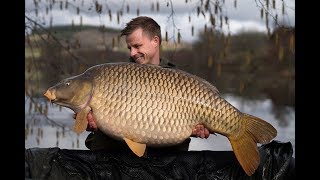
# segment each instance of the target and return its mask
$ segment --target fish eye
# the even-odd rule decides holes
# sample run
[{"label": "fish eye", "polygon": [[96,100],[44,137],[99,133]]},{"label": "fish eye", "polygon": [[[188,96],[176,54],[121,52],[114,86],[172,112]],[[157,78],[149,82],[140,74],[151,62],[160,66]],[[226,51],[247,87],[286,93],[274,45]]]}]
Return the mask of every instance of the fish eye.
[{"label": "fish eye", "polygon": [[68,82],[64,83],[68,86],[70,85],[70,82]]}]

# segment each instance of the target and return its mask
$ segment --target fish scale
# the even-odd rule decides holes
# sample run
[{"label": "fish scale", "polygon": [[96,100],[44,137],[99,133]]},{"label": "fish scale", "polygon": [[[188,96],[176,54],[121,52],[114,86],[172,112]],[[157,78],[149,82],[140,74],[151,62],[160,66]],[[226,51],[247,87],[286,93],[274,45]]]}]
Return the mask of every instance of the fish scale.
[{"label": "fish scale", "polygon": [[144,65],[133,63],[107,63],[90,67],[84,73],[65,79],[48,89],[44,95],[53,102],[71,109],[78,113],[75,123],[75,132],[80,133],[84,131],[87,123],[86,114],[92,110],[96,125],[103,132],[118,140],[124,140],[135,154],[142,157],[146,146],[158,147],[179,144],[192,135],[193,128],[198,124],[202,124],[212,133],[220,133],[228,138],[239,162],[248,175],[252,175],[260,163],[257,147],[257,143],[266,144],[275,137],[277,132],[271,124],[257,117],[241,112],[220,96],[218,89],[204,79],[181,70],[164,68],[153,65]]}]

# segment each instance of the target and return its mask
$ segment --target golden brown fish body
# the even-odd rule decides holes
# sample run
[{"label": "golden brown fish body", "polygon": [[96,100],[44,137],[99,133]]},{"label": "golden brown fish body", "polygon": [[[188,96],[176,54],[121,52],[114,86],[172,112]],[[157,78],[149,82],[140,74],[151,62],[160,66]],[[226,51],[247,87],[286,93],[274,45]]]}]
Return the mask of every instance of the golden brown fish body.
[{"label": "golden brown fish body", "polygon": [[218,89],[203,79],[180,70],[164,68],[153,65],[142,65],[134,63],[107,63],[90,68],[82,74],[67,79],[48,89],[45,95],[55,103],[68,107],[81,114],[75,125],[76,132],[84,132],[86,125],[86,115],[88,111],[92,110],[97,127],[103,132],[119,140],[124,139],[135,153],[141,156],[144,152],[135,152],[135,145],[160,146],[166,146],[180,143],[190,136],[194,127],[198,124],[203,124],[211,133],[215,132],[226,136],[230,141],[236,156],[247,174],[251,175],[259,165],[259,156],[256,143],[267,143],[276,136],[276,130],[268,123],[256,117],[240,112],[219,95]]}]

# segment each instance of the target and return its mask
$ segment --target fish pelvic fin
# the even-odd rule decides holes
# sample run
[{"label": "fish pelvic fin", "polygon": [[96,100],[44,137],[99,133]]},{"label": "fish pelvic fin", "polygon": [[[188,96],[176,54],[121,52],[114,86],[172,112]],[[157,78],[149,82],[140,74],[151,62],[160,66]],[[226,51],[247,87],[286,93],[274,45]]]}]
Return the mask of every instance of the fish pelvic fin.
[{"label": "fish pelvic fin", "polygon": [[86,130],[88,123],[87,116],[89,112],[92,109],[88,106],[86,106],[86,107],[82,109],[82,110],[78,112],[76,118],[73,131],[76,132],[78,134],[79,134]]},{"label": "fish pelvic fin", "polygon": [[129,147],[137,156],[142,157],[144,155],[146,148],[146,144],[142,144],[142,143],[135,142],[129,139],[124,137],[125,138],[123,138]]},{"label": "fish pelvic fin", "polygon": [[243,130],[240,135],[236,137],[231,135],[228,138],[230,142],[234,152],[241,166],[247,175],[250,176],[253,174],[258,167],[260,162],[260,158],[258,150],[257,143],[265,144],[269,142],[277,135],[277,131],[272,125],[265,121],[257,117],[244,113],[241,122],[243,122],[242,126]]}]

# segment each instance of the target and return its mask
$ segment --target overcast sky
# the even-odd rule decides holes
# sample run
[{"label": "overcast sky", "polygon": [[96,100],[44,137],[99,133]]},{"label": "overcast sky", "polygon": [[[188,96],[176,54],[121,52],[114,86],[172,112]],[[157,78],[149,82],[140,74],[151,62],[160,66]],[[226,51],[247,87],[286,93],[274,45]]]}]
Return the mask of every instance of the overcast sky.
[{"label": "overcast sky", "polygon": [[[84,25],[105,25],[109,27],[122,29],[128,21],[137,15],[136,11],[138,7],[140,11],[140,15],[150,16],[158,22],[161,27],[163,37],[166,30],[168,31],[169,37],[177,33],[177,29],[180,29],[182,40],[190,42],[196,40],[198,35],[198,30],[203,28],[206,23],[210,22],[208,14],[205,18],[201,13],[197,18],[196,6],[201,0],[188,0],[188,3],[184,2],[187,0],[172,0],[174,13],[173,18],[169,18],[171,12],[170,1],[166,0],[101,0],[97,1],[103,6],[103,11],[100,16],[95,11],[95,7],[90,8],[91,5],[94,5],[95,0],[83,0],[84,6],[81,6],[82,0],[69,0],[69,5],[67,10],[60,10],[60,1],[56,1],[52,8],[52,11],[46,14],[46,7],[49,7],[49,2],[53,0],[37,0],[39,5],[39,21],[45,21],[47,22],[45,26],[49,26],[50,18],[51,16],[53,25],[71,24],[72,19],[76,25],[80,23],[80,16],[82,16],[82,21]],[[229,16],[230,31],[232,35],[243,30],[254,30],[266,32],[267,29],[265,19],[261,19],[260,14],[260,6],[259,2],[265,2],[265,0],[237,0],[237,8],[234,7],[234,0],[225,0],[225,6],[222,8],[223,14]],[[285,15],[281,14],[283,0],[275,0],[276,10],[272,8],[272,0],[270,0],[269,11],[274,16],[277,10],[278,13],[278,20],[283,22],[291,26],[295,26],[295,0],[284,0],[285,6]],[[34,0],[25,0],[26,5],[25,10],[27,16],[34,17],[35,13]],[[128,14],[125,7],[124,10],[123,17],[121,17],[119,23],[117,23],[116,16],[116,11],[127,6],[128,3],[130,6],[130,10]],[[158,1],[160,12],[152,12],[151,7],[152,1],[155,5]],[[109,20],[107,8],[110,8],[112,12],[112,21]],[[269,24],[271,28],[273,25],[272,17],[269,15]],[[194,36],[191,36],[191,26],[194,26],[195,31]],[[77,15],[76,8],[79,4],[80,8],[80,15]],[[228,33],[227,26],[224,26],[223,30]],[[189,15],[191,15],[191,21],[189,24]],[[175,25],[175,29],[173,26],[173,21]],[[62,7],[66,7],[64,3]],[[170,7],[166,7],[168,3]]]}]

